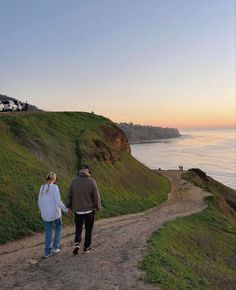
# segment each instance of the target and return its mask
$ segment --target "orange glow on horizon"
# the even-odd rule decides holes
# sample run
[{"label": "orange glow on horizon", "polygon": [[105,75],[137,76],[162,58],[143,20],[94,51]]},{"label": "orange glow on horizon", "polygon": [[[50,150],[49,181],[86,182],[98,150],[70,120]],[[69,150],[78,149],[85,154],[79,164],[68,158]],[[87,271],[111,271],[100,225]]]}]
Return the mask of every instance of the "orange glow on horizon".
[{"label": "orange glow on horizon", "polygon": [[149,125],[153,126],[166,127],[182,129],[192,129],[196,128],[203,129],[212,129],[216,128],[221,129],[228,129],[226,128],[232,129],[236,128],[236,119],[234,120],[203,120],[205,119],[199,120],[194,122],[194,121],[190,122],[189,120],[184,121],[184,120],[179,121],[178,119],[175,123],[175,121],[170,121],[162,120],[164,121],[159,121],[144,119],[140,119],[136,118],[132,120],[129,118],[125,119],[120,120],[122,119],[115,120],[115,122],[124,122],[143,125]]},{"label": "orange glow on horizon", "polygon": [[189,103],[188,105],[184,105],[179,103],[173,104],[175,105],[160,107],[162,106],[149,106],[145,108],[137,108],[131,107],[128,114],[124,111],[122,115],[118,112],[113,112],[108,115],[113,121],[120,122],[131,122],[135,124],[158,126],[162,127],[183,128],[207,128],[236,128],[236,106],[235,102],[231,100],[231,102],[213,103],[209,103],[198,105],[199,106]]}]

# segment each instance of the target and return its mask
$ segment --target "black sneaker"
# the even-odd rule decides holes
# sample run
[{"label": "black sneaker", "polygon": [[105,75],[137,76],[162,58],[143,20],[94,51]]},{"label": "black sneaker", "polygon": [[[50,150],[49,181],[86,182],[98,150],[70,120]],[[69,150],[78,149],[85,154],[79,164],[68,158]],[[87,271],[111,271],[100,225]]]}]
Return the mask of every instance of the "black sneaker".
[{"label": "black sneaker", "polygon": [[75,247],[73,251],[73,255],[77,255],[80,248],[80,247],[79,243],[75,243]]},{"label": "black sneaker", "polygon": [[84,248],[83,251],[84,254],[90,254],[94,253],[94,249],[90,247],[86,248]]}]

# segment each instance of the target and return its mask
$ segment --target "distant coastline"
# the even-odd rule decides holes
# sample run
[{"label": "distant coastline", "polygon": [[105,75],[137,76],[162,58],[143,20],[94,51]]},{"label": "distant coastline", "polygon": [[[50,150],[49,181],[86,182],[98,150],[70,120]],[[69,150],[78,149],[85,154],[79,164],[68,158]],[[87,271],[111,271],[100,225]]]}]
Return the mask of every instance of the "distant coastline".
[{"label": "distant coastline", "polygon": [[160,141],[158,140],[162,140],[181,137],[181,135],[178,130],[177,128],[167,128],[151,126],[139,125],[131,123],[121,123],[117,124],[120,128],[126,135],[130,144],[156,143]]}]

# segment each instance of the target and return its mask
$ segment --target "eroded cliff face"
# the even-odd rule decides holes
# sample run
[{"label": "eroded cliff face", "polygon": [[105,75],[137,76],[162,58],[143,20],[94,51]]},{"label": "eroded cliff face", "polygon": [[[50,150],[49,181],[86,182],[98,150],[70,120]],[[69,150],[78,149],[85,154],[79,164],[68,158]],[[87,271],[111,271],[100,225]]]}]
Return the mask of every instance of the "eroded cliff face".
[{"label": "eroded cliff face", "polygon": [[130,154],[131,150],[126,136],[122,130],[115,125],[110,123],[110,124],[100,126],[100,127],[95,130],[87,130],[83,131],[79,139],[79,148],[78,150],[81,157],[81,162],[99,161],[114,162],[118,160],[122,151]]},{"label": "eroded cliff face", "polygon": [[111,143],[115,151],[118,153],[125,151],[129,153],[131,153],[131,150],[129,145],[128,140],[126,136],[122,130],[118,127],[114,125],[108,126],[104,126],[104,125],[100,127],[101,132],[103,133],[103,137]]}]

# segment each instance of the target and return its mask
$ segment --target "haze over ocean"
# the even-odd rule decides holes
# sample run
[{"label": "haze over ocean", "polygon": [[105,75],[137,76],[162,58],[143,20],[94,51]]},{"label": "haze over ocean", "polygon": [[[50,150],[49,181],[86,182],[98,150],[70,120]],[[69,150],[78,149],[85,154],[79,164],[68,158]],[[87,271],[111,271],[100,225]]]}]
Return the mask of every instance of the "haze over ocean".
[{"label": "haze over ocean", "polygon": [[236,190],[236,131],[233,129],[225,129],[203,130],[179,130],[182,136],[179,138],[160,140],[156,143],[142,144],[135,144],[131,145],[132,155],[137,159],[152,169],[156,169],[160,168],[165,169],[178,169],[178,165],[183,165],[185,170],[195,167],[200,168],[213,178]]}]

